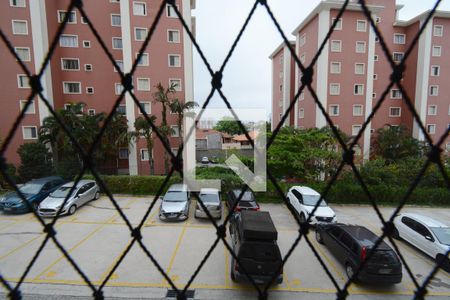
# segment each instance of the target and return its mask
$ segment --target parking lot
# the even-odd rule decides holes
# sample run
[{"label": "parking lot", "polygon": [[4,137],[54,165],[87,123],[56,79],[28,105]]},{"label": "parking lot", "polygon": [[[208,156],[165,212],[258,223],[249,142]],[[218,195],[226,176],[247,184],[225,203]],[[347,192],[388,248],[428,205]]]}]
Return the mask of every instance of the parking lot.
[{"label": "parking lot", "polygon": [[[72,216],[63,217],[57,222],[56,229],[58,239],[93,283],[99,286],[118,260],[131,239],[130,233],[123,220],[105,196],[81,208]],[[208,220],[198,220],[193,217],[195,200],[191,204],[190,216],[187,221],[178,223],[162,223],[158,217],[158,205],[151,213],[142,231],[143,241],[153,255],[178,287],[184,287],[216,238],[215,230]],[[0,272],[8,281],[17,282],[44,239],[41,226],[32,214],[20,215],[7,215],[0,212]],[[91,295],[91,291],[55,245],[50,240],[25,279],[24,293],[48,294]],[[107,285],[104,296],[137,295],[159,298],[164,297],[169,285],[138,245],[135,245],[113,274]],[[335,298],[335,288],[306,242],[302,239],[284,268],[284,280],[282,284],[273,288],[275,295],[290,297],[291,293],[307,293],[312,297]],[[233,283],[230,278],[230,255],[220,241],[191,286],[197,295],[209,295],[204,297],[216,298],[214,292],[220,292],[221,297],[245,295],[251,291],[251,286]],[[261,210],[270,212],[279,233],[279,244],[283,257],[299,234],[296,223],[284,205],[270,204],[261,204]],[[404,269],[402,283],[393,286],[379,287],[352,284],[349,290],[350,294],[364,297],[411,298],[415,287]],[[376,233],[381,233],[379,220],[370,206],[331,205],[336,212],[339,222],[364,225]],[[423,281],[434,265],[433,261],[401,240],[398,245],[419,283]],[[153,198],[125,197],[116,197],[124,213],[135,227],[140,221]],[[323,245],[316,243],[313,232],[308,236],[341,287],[346,280],[345,270]],[[428,288],[428,295],[445,298],[450,297],[450,274],[440,270]],[[419,212],[448,223],[450,219],[450,209],[406,207],[404,211]],[[393,207],[381,207],[382,213],[388,218]]]}]

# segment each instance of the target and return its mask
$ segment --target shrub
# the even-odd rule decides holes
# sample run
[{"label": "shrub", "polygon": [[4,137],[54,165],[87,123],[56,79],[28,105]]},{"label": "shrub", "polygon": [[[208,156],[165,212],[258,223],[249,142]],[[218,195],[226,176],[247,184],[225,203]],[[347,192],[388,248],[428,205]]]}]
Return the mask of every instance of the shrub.
[{"label": "shrub", "polygon": [[44,144],[40,143],[25,143],[20,146],[17,152],[21,159],[21,164],[18,169],[18,171],[21,181],[25,182],[33,179],[48,176],[52,174],[53,168],[50,152]]},{"label": "shrub", "polygon": [[[12,164],[5,164],[6,168],[5,172],[16,182],[17,181],[16,170],[15,166]],[[0,190],[5,189],[5,190],[10,188],[9,184],[6,181],[2,173],[0,173]]]}]

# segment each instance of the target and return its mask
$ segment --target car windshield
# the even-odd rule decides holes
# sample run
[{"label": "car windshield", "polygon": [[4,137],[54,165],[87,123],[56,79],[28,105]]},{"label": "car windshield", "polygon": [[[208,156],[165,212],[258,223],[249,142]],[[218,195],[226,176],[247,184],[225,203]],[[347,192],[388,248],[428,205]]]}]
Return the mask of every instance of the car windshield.
[{"label": "car windshield", "polygon": [[200,199],[204,202],[202,203],[217,204],[220,202],[219,198],[217,194],[208,194],[202,193],[201,195],[200,193]]},{"label": "car windshield", "polygon": [[446,245],[450,245],[450,227],[430,227],[430,228],[436,236],[440,243]]},{"label": "car windshield", "polygon": [[35,194],[39,193],[43,185],[42,184],[34,183],[27,183],[20,187],[20,189],[21,193],[26,194]]},{"label": "car windshield", "polygon": [[[241,199],[241,201],[255,201],[255,198],[252,192],[250,191],[245,191]],[[242,192],[241,190],[240,190],[238,190],[234,192],[236,197],[237,200],[239,196]]]},{"label": "car windshield", "polygon": [[[316,206],[317,203],[320,199],[320,195],[303,195],[303,204],[307,206]],[[324,199],[322,199],[319,206],[323,206],[321,207],[327,206],[327,205]]]},{"label": "car windshield", "polygon": [[165,194],[164,199],[164,201],[175,202],[182,202],[187,201],[187,194],[186,192],[178,191],[169,191]]},{"label": "car windshield", "polygon": [[69,190],[73,187],[68,186],[64,186],[59,188],[49,195],[52,197],[57,198],[65,198],[68,194],[71,191]]}]

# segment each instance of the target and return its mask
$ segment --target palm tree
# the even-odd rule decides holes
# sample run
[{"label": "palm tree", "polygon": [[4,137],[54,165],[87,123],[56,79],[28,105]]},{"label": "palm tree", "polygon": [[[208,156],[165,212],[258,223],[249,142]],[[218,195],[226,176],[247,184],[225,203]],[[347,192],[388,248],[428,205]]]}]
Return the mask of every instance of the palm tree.
[{"label": "palm tree", "polygon": [[[153,136],[153,132],[152,128],[150,124],[145,118],[141,117],[140,117],[135,120],[134,127],[135,127],[135,131],[131,133],[132,138],[136,140],[140,138],[144,138],[146,142],[149,155],[150,176],[154,174],[154,163],[153,159],[152,152],[154,145]],[[156,116],[150,114],[149,119],[154,124],[156,120]]]},{"label": "palm tree", "polygon": [[178,99],[176,98],[169,104],[170,106],[171,112],[177,114],[177,124],[179,132],[179,140],[180,138],[179,144],[181,145],[183,138],[182,124],[185,112],[191,110],[199,105],[197,103],[193,101],[189,101],[184,103]]}]

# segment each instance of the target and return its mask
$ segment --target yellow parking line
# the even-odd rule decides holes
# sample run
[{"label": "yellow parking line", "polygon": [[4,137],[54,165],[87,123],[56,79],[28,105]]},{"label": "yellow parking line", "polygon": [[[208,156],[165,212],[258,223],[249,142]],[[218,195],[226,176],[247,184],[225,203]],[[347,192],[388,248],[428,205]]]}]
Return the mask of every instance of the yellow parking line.
[{"label": "yellow parking line", "polygon": [[[229,288],[230,286],[230,280],[229,276],[230,276],[228,271],[229,263],[229,254],[228,250],[224,244],[223,248],[224,247],[225,265],[225,284],[226,288]],[[231,273],[231,270],[230,271]]]},{"label": "yellow parking line", "polygon": [[[123,254],[125,251],[129,246],[131,242],[129,243],[128,243],[126,247],[121,251],[119,255],[117,255],[115,259],[113,261],[101,276],[99,280],[100,284],[102,284],[104,280],[105,280],[107,276],[111,271],[120,259]],[[129,251],[128,255],[130,253]],[[131,249],[130,250],[131,252]],[[111,281],[111,278],[110,279]]]},{"label": "yellow parking line", "polygon": [[[175,258],[179,250],[181,243],[182,240],[187,228],[187,223],[184,224],[186,225],[184,225],[181,233],[177,241],[174,251],[171,256],[168,267],[166,271],[166,273],[170,278],[170,272],[175,260]],[[169,284],[167,283],[165,278],[163,278],[162,284],[167,284],[165,285]]]},{"label": "yellow parking line", "polygon": [[325,259],[329,265],[342,281],[346,282],[346,280],[343,274],[339,271],[337,267],[331,260],[320,248],[321,246],[312,238],[309,240],[314,244],[315,248],[321,255],[321,257]]},{"label": "yellow parking line", "polygon": [[[97,227],[97,228],[92,231],[75,245],[66,252],[70,253],[84,243],[94,236],[94,234],[104,228],[107,224],[104,224]],[[47,267],[40,273],[33,279],[38,281],[41,276],[42,276],[63,259],[66,257],[63,255],[56,260]],[[118,215],[116,214],[109,219],[111,221]]]},{"label": "yellow parking line", "polygon": [[8,224],[4,225],[6,226],[0,227],[0,231],[2,231],[12,226],[25,222],[27,220],[13,220],[12,223]]},{"label": "yellow parking line", "polygon": [[45,234],[41,234],[31,239],[19,246],[11,250],[7,253],[1,256],[0,255],[0,260],[1,260],[14,253],[20,250],[30,244],[37,239],[45,236]]}]

